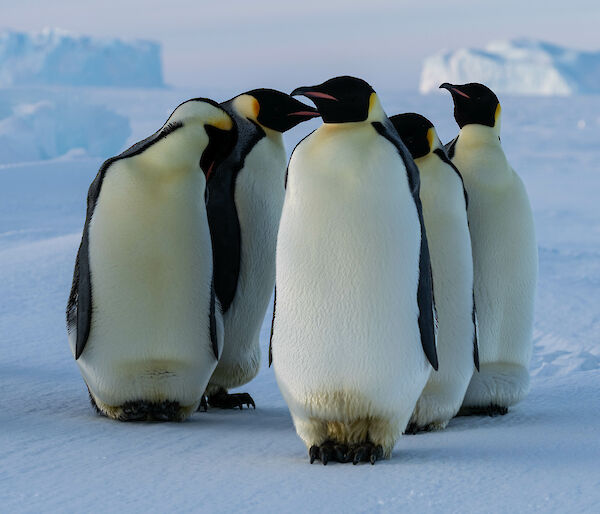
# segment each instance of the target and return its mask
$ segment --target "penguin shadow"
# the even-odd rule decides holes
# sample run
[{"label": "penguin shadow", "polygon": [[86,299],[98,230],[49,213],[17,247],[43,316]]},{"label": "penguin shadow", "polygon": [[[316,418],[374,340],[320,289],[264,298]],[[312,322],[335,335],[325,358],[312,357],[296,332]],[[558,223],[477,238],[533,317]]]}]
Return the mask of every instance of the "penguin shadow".
[{"label": "penguin shadow", "polygon": [[293,423],[286,407],[262,407],[259,405],[254,409],[222,409],[209,406],[207,411],[197,411],[187,420],[182,423],[192,423],[200,429],[202,426],[219,427],[230,432],[236,432],[245,433],[251,430],[260,430],[264,432],[273,431],[279,432],[284,431],[294,431]]}]

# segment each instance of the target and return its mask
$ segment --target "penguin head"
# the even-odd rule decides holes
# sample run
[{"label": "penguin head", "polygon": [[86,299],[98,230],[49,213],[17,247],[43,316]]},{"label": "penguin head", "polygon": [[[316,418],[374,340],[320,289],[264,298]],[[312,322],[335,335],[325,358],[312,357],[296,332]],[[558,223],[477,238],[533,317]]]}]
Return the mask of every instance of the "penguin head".
[{"label": "penguin head", "polygon": [[361,122],[373,119],[378,120],[385,117],[375,91],[367,82],[359,78],[348,76],[340,76],[328,80],[319,85],[297,88],[290,95],[302,95],[307,97],[315,103],[324,123],[338,123]]},{"label": "penguin head", "polygon": [[265,128],[282,133],[307,120],[319,116],[318,111],[312,107],[305,104],[280,91],[262,88],[249,91],[238,96],[232,100],[235,110],[241,115]]},{"label": "penguin head", "polygon": [[200,167],[207,182],[211,177],[212,173],[233,149],[237,140],[237,129],[234,121],[215,101],[205,98],[194,98],[179,105],[173,112],[165,124],[157,134],[158,143],[151,146],[144,153],[147,157],[147,162],[156,169],[165,170],[170,173],[192,169]]},{"label": "penguin head", "polygon": [[482,84],[478,83],[471,83],[460,85],[455,85],[447,83],[443,83],[438,87],[449,90],[452,95],[454,106],[454,116],[456,121],[461,129],[465,126],[471,124],[475,124],[492,127],[499,127],[501,110],[498,98],[489,88]]},{"label": "penguin head", "polygon": [[393,116],[390,119],[403,142],[406,146],[414,159],[426,156],[437,147],[441,146],[435,129],[433,125],[428,119],[417,113],[406,113]]}]

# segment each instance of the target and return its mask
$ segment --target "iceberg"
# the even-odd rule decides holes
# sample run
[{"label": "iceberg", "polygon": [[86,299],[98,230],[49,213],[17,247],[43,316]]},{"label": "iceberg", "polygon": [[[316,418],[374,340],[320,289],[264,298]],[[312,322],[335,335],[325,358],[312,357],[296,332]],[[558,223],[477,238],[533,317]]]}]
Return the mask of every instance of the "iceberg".
[{"label": "iceberg", "polygon": [[126,41],[119,39],[104,39],[75,35],[62,30],[48,28],[36,33],[27,33],[8,30],[0,31],[0,87],[51,85],[70,86],[154,87],[164,87],[160,54],[161,48],[157,42],[140,40]]},{"label": "iceberg", "polygon": [[34,161],[56,158],[68,154],[75,155],[79,152],[91,157],[106,158],[119,152],[123,147],[131,132],[129,119],[102,106],[90,105],[78,100],[68,99],[44,100],[33,103],[21,103],[13,106],[11,115],[0,120],[0,164]]},{"label": "iceberg", "polygon": [[422,70],[419,89],[423,95],[437,89],[442,82],[456,83],[479,82],[486,84],[497,93],[517,95],[566,96],[584,94],[600,94],[600,52],[589,52],[570,49],[546,42],[528,39],[517,39],[508,41],[498,41],[490,43],[483,49],[461,49],[454,51],[442,51],[425,59]]}]

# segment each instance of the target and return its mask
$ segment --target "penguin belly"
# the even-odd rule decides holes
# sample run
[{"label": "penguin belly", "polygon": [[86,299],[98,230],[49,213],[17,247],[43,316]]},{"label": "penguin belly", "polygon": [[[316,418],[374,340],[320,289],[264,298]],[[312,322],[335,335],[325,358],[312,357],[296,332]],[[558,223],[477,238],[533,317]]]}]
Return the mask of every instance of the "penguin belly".
[{"label": "penguin belly", "polygon": [[272,295],[275,282],[275,254],[277,234],[285,193],[284,182],[286,163],[285,151],[279,135],[279,141],[263,137],[246,157],[244,167],[237,176],[235,190],[235,201],[241,232],[241,257],[239,278],[234,298],[229,308],[223,315],[224,333],[224,348],[218,364],[210,380],[208,391],[238,387],[251,381],[259,371],[261,354],[259,342],[260,330]]},{"label": "penguin belly", "polygon": [[160,410],[162,405],[172,412],[166,416],[179,420],[183,419],[197,408],[216,362],[209,335],[209,315],[212,274],[212,253],[203,195],[199,195],[201,174],[187,174],[159,184],[136,177],[135,172],[126,170],[127,160],[112,165],[118,168],[106,175],[89,228],[89,252],[93,305],[93,318],[86,349],[77,361],[96,407],[111,418],[119,419],[135,419],[136,414],[143,418],[143,409]]},{"label": "penguin belly", "polygon": [[469,198],[468,215],[472,242],[474,269],[474,290],[478,321],[480,372],[474,372],[463,403],[464,413],[469,413],[469,409],[498,409],[501,413],[524,398],[528,391],[529,383],[528,367],[532,351],[532,336],[534,299],[538,267],[537,249],[532,212],[524,186],[521,180],[508,164],[499,144],[493,147],[485,146],[478,150],[462,144],[461,138],[469,142],[469,138],[461,135],[457,144],[454,162],[462,171]]},{"label": "penguin belly", "polygon": [[407,432],[443,429],[459,410],[474,369],[473,342],[474,338],[473,307],[473,273],[472,254],[462,182],[454,170],[440,160],[437,155],[431,153],[424,157],[415,159],[420,171],[421,183],[420,197],[423,205],[423,214],[430,252],[435,302],[438,322],[437,349],[439,361],[439,370],[432,373],[416,405]]},{"label": "penguin belly", "polygon": [[385,457],[389,457],[396,440],[406,425],[431,370],[422,349],[418,324],[417,290],[419,271],[420,226],[414,201],[409,191],[405,169],[395,147],[379,136],[368,126],[361,128],[330,127],[323,125],[294,151],[289,168],[288,185],[278,237],[276,263],[277,298],[272,347],[274,368],[279,387],[288,405],[298,434],[309,448],[330,439],[347,445],[367,440],[383,447]]}]

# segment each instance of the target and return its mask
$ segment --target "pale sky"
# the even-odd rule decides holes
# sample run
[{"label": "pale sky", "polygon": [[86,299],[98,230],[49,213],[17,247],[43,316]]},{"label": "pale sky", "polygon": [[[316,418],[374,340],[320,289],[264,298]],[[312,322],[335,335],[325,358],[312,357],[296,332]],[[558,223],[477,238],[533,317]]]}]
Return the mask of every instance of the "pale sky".
[{"label": "pale sky", "polygon": [[421,63],[426,56],[441,49],[454,49],[466,46],[481,47],[492,40],[519,37],[537,38],[579,49],[600,50],[600,0],[496,0],[492,2],[472,0],[390,1],[374,0],[367,2],[308,0],[291,2],[267,0],[221,0],[203,1],[165,0],[158,2],[147,0],[86,0],[0,0],[0,28],[39,30],[46,26],[58,27],[78,33],[98,36],[153,39],[162,43],[165,81],[174,86],[208,86],[271,87],[287,90],[300,85],[313,84],[339,74],[359,75],[372,83],[400,89],[415,89],[418,83]]}]

